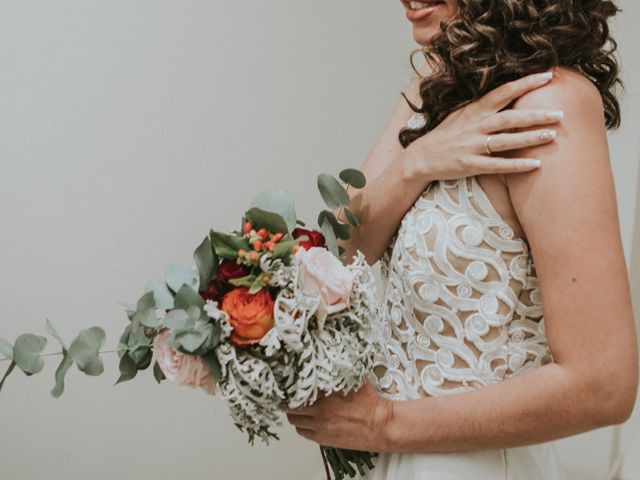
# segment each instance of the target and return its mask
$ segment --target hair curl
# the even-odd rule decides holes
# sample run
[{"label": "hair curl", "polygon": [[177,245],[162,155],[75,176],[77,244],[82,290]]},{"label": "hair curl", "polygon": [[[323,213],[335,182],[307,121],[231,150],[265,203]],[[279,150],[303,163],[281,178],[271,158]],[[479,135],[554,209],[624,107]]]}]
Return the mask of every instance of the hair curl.
[{"label": "hair curl", "polygon": [[622,85],[617,61],[614,55],[617,45],[609,30],[608,19],[620,11],[611,0],[459,0],[459,12],[452,20],[441,23],[441,30],[424,49],[425,58],[433,69],[433,74],[421,81],[419,90],[422,101],[421,109],[415,106],[402,94],[412,110],[425,114],[426,125],[419,129],[403,128],[399,134],[400,143],[405,147],[437,126],[452,112],[479,98],[495,87],[529,74],[544,71],[556,66],[572,67],[594,82],[602,97],[607,128],[614,129],[620,125],[620,108],[616,95],[617,87]]}]

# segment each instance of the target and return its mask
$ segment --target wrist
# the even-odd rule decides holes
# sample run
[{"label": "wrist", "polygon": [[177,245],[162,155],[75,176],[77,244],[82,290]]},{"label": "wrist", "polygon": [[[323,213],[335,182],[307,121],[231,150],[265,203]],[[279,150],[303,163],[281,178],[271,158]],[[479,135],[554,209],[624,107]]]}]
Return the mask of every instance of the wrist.
[{"label": "wrist", "polygon": [[430,176],[427,164],[424,157],[410,145],[401,152],[399,160],[400,167],[402,170],[402,182],[410,185],[418,183],[426,187],[434,179]]}]

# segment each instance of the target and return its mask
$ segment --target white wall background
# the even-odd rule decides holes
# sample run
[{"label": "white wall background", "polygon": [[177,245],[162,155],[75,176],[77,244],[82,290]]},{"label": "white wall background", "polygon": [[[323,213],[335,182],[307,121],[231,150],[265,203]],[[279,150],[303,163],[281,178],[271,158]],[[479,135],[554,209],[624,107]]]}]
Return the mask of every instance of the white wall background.
[{"label": "white wall background", "polygon": [[[101,324],[108,332],[107,346],[114,346],[127,320],[118,301],[134,302],[147,279],[161,276],[169,261],[186,260],[211,225],[223,230],[236,227],[243,209],[258,190],[282,186],[296,195],[300,217],[311,219],[322,203],[315,189],[315,175],[362,163],[411,73],[406,59],[413,42],[399,1],[352,0],[240,2],[194,1],[0,0],[0,313],[0,336],[13,340],[22,332],[44,333],[44,318],[49,318],[69,341],[80,329]],[[117,375],[117,357],[107,357],[105,376],[89,379],[74,369],[67,375],[67,390],[59,401],[49,396],[57,361],[50,358],[43,373],[30,378],[14,371],[0,397],[0,478],[9,480],[106,478],[167,479],[179,476],[199,480],[248,478],[257,474],[264,479],[302,479],[322,470],[317,448],[285,428],[279,444],[251,449],[228,417],[222,400],[167,384],[157,387],[149,370],[137,381],[112,387]],[[618,27],[628,89],[623,128],[611,137],[625,247],[630,253],[638,172],[640,64],[633,48],[640,39],[636,26],[640,18],[637,2],[625,0]],[[611,428],[561,441],[571,468],[598,474],[607,470]],[[47,352],[58,348],[51,339]]]}]

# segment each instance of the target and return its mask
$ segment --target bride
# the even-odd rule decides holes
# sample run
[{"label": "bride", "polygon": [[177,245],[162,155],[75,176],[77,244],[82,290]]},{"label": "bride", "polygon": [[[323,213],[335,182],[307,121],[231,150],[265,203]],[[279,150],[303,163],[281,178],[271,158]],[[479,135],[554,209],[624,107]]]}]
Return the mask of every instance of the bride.
[{"label": "bride", "polygon": [[614,89],[619,81],[607,21],[618,9],[609,0],[441,0],[422,3],[402,1],[415,38],[427,61],[404,94],[362,168],[369,180],[367,187],[351,196],[351,205],[364,223],[342,244],[348,257],[359,248],[371,263],[380,259],[385,286],[381,307],[385,327],[380,333],[381,352],[368,384],[347,396],[331,395],[308,407],[287,412],[298,434],[319,444],[380,453],[368,479],[562,479],[551,441],[628,420],[635,401],[638,382],[638,353],[605,129],[617,127],[621,119]]}]

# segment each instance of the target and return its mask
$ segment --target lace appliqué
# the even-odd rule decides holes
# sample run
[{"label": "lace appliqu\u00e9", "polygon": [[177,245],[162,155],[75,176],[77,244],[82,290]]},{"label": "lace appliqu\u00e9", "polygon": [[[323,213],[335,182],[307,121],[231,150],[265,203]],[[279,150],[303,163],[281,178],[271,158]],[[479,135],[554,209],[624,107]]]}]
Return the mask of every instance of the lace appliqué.
[{"label": "lace appliqu\u00e9", "polygon": [[497,213],[475,177],[465,179],[435,182],[422,194],[405,216],[382,259],[382,275],[385,285],[380,311],[384,323],[379,335],[380,349],[371,379],[381,394],[389,398],[400,399],[445,395],[476,389],[531,370],[553,360],[547,345],[539,285],[527,242],[514,237],[514,231]]}]

